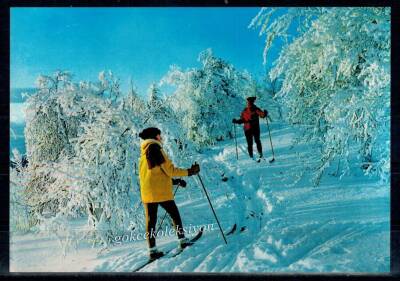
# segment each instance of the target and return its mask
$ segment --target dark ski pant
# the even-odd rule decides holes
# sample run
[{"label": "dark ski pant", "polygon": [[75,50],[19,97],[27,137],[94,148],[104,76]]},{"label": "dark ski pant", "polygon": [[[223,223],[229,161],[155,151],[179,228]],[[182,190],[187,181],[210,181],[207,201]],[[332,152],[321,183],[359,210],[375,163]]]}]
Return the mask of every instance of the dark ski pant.
[{"label": "dark ski pant", "polygon": [[263,153],[262,152],[262,146],[260,138],[260,129],[248,129],[250,130],[245,130],[245,134],[248,148],[248,152],[250,157],[253,157],[253,137],[256,144],[258,153],[259,153],[262,158]]},{"label": "dark ski pant", "polygon": [[157,219],[157,215],[158,205],[161,205],[171,217],[173,222],[174,227],[177,231],[177,235],[179,239],[184,237],[184,233],[181,218],[177,207],[173,200],[168,201],[152,203],[144,203],[146,226],[146,231],[149,235],[146,235],[149,248],[155,247],[156,243],[155,236],[156,238],[157,233],[155,233],[156,229],[155,230]]}]

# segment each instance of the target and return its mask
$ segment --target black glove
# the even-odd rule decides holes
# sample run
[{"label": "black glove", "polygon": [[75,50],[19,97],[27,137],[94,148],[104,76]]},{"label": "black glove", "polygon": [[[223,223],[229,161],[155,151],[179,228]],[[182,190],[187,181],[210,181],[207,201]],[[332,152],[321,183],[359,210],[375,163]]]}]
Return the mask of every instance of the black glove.
[{"label": "black glove", "polygon": [[237,124],[238,124],[238,120],[234,118],[233,120],[232,118],[232,123]]},{"label": "black glove", "polygon": [[188,176],[190,176],[198,174],[200,171],[200,166],[196,163],[192,165],[191,168],[188,169]]},{"label": "black glove", "polygon": [[264,110],[265,117],[267,117],[268,113],[268,111],[266,110]]},{"label": "black glove", "polygon": [[175,185],[181,186],[182,187],[186,187],[186,181],[183,180],[178,178],[178,179],[173,178],[172,180],[172,184]]},{"label": "black glove", "polygon": [[178,185],[184,188],[185,188],[187,184],[185,180],[179,179],[179,181],[180,181]]}]

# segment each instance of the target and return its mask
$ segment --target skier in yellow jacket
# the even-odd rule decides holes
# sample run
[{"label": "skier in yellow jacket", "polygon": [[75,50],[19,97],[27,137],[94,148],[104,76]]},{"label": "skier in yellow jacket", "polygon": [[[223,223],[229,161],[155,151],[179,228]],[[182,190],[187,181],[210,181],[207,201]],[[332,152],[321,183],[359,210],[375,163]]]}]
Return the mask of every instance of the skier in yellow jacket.
[{"label": "skier in yellow jacket", "polygon": [[156,259],[164,254],[157,250],[155,236],[156,236],[155,229],[157,218],[157,210],[159,205],[164,208],[171,217],[179,240],[179,246],[182,248],[186,247],[189,243],[184,234],[181,218],[177,207],[174,200],[172,189],[172,185],[175,184],[185,187],[187,183],[183,180],[172,178],[176,177],[191,176],[199,173],[200,169],[198,164],[193,165],[188,169],[183,169],[175,167],[162,148],[162,142],[161,131],[157,128],[150,127],[143,130],[138,136],[143,140],[141,144],[141,155],[139,165],[139,172],[141,197],[145,211],[146,223],[146,233],[149,249],[149,259]]}]

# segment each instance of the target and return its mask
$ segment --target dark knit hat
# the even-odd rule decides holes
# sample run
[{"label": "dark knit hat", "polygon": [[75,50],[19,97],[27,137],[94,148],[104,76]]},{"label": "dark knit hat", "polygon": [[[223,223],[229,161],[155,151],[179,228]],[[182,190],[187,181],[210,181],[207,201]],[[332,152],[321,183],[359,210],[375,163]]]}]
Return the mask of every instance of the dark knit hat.
[{"label": "dark knit hat", "polygon": [[248,101],[252,103],[254,103],[254,102],[256,99],[256,97],[247,97],[247,101]]},{"label": "dark knit hat", "polygon": [[151,127],[144,129],[140,134],[139,132],[139,137],[144,140],[149,139],[155,139],[157,135],[161,134],[161,132],[158,128],[152,127]]}]

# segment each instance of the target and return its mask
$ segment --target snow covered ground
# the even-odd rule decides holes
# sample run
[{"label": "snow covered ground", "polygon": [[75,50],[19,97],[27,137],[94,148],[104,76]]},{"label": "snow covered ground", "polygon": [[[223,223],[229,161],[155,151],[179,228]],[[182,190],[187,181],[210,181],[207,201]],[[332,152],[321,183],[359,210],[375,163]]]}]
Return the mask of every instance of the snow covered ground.
[{"label": "snow covered ground", "polygon": [[[291,141],[297,131],[283,124],[272,124],[271,129],[276,161],[272,163],[265,161],[257,163],[249,159],[242,131],[238,129],[239,160],[236,160],[235,143],[231,141],[220,142],[216,147],[203,153],[198,160],[202,168],[201,175],[223,228],[226,232],[236,223],[238,227],[235,233],[227,237],[228,245],[224,243],[205,196],[196,177],[187,178],[187,188],[178,190],[176,200],[185,226],[215,223],[213,230],[205,232],[197,243],[175,258],[161,258],[142,270],[150,272],[388,272],[390,264],[390,194],[389,185],[380,183],[377,179],[363,176],[359,168],[353,169],[352,174],[341,179],[331,174],[335,169],[324,175],[320,187],[314,187],[310,182],[312,171],[305,169],[309,163],[318,160],[311,157],[301,158],[301,154],[312,151],[312,145],[291,147]],[[71,249],[63,257],[61,246],[54,236],[28,233],[21,235],[12,235],[10,242],[10,270],[20,272],[57,271],[69,271],[128,272],[145,261],[147,254],[147,245],[145,241],[124,242],[102,252],[81,241],[77,249]],[[177,245],[176,237],[161,237],[156,241],[160,249],[168,249]],[[261,128],[264,153],[268,160],[271,155],[267,129],[263,123]],[[76,220],[75,227],[84,227],[84,220]],[[160,207],[159,212],[161,218],[164,212]],[[301,171],[305,171],[304,177],[300,177]]]}]

